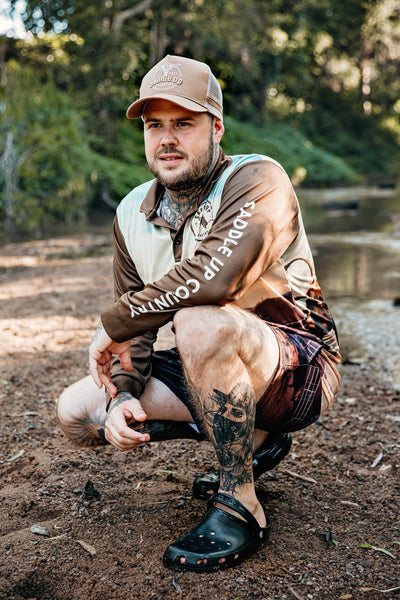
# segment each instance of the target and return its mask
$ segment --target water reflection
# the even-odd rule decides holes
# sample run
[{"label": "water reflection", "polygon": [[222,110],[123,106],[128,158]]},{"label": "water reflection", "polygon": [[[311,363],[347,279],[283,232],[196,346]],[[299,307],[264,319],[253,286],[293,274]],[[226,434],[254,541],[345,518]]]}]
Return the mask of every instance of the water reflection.
[{"label": "water reflection", "polygon": [[[319,191],[299,191],[299,198],[302,208],[303,217],[308,233],[324,233],[369,231],[392,232],[395,224],[396,216],[400,218],[400,195],[392,192],[382,191],[380,196],[374,195],[366,189],[359,191],[349,189],[342,192],[333,190]],[[351,202],[356,202],[358,208],[354,210],[339,209],[340,206],[346,207]],[[336,205],[336,209],[327,209],[328,202]]]},{"label": "water reflection", "polygon": [[394,299],[400,296],[400,238],[381,233],[374,234],[366,233],[353,235],[334,234],[328,235],[310,235],[310,241],[313,249],[319,282],[326,296],[333,298],[355,297],[361,299]]},{"label": "water reflection", "polygon": [[338,329],[343,358],[375,370],[377,375],[400,389],[400,308],[397,303],[400,295],[400,196],[360,199],[357,210],[343,211],[328,211],[323,209],[323,199],[308,198],[301,200],[303,214],[314,256],[319,282],[333,313]]},{"label": "water reflection", "polygon": [[[357,200],[358,210],[325,210],[324,206],[328,200],[322,191],[318,200],[314,191],[314,196],[300,197],[304,221],[313,248],[319,281],[326,295],[332,298],[354,297],[362,299],[393,299],[400,296],[400,196],[366,197]],[[337,198],[337,207],[345,206],[349,199]]]}]

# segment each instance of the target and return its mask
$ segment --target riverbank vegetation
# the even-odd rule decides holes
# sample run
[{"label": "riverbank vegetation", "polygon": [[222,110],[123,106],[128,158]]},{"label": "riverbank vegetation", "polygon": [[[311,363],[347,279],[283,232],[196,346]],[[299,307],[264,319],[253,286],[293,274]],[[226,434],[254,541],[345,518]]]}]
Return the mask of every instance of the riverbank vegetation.
[{"label": "riverbank vegetation", "polygon": [[[257,152],[268,154],[282,163],[296,185],[319,187],[377,181],[385,185],[397,185],[400,150],[400,10],[396,0],[306,0],[216,0],[212,3],[201,0],[178,0],[173,4],[155,0],[102,0],[93,4],[78,0],[27,0],[22,17],[26,33],[17,37],[11,27],[0,39],[0,219],[3,229],[37,228],[52,222],[85,221],[89,210],[96,211],[106,204],[113,206],[134,186],[150,177],[144,161],[141,122],[129,122],[124,115],[128,104],[138,96],[140,82],[147,69],[167,53],[180,54],[209,62],[224,91],[226,124],[223,148],[228,153]],[[21,3],[10,0],[9,16],[15,15]]]}]

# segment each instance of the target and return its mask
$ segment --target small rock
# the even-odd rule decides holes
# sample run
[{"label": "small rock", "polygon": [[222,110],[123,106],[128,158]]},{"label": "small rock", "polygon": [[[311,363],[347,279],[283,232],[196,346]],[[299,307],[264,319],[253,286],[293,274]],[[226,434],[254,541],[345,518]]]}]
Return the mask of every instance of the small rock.
[{"label": "small rock", "polygon": [[50,536],[50,531],[44,527],[36,524],[30,528],[30,532],[39,535],[46,536]]},{"label": "small rock", "polygon": [[82,500],[92,500],[101,496],[100,492],[95,488],[93,483],[89,480],[86,483],[82,493]]}]

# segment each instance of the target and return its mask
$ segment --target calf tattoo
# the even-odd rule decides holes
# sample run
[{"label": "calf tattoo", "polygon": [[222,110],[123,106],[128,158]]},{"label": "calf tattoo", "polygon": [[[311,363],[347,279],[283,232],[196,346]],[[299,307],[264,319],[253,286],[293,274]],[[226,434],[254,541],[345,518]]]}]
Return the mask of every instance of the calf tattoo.
[{"label": "calf tattoo", "polygon": [[104,426],[104,410],[100,406],[94,414],[89,413],[85,408],[79,416],[67,414],[62,427],[67,436],[77,443],[79,445],[85,447],[94,447],[104,445],[108,443],[105,437]]},{"label": "calf tattoo", "polygon": [[209,396],[208,405],[205,410],[205,419],[211,431],[211,436],[221,468],[221,488],[225,491],[234,493],[236,488],[246,483],[251,483],[253,478],[252,461],[252,441],[255,419],[255,399],[253,391],[250,385],[246,383],[238,383],[228,395],[216,389]]}]

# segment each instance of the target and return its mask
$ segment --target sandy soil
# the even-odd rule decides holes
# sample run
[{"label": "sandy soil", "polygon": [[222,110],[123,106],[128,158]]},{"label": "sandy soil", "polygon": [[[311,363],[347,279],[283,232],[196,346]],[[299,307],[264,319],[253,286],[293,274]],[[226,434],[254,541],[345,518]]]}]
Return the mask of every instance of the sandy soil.
[{"label": "sandy soil", "polygon": [[[111,249],[108,237],[88,236],[5,246],[0,249],[1,409],[0,444],[0,600],[130,600],[167,599],[208,600],[330,600],[398,598],[400,591],[400,526],[399,501],[400,479],[400,393],[387,381],[377,380],[376,371],[369,363],[343,365],[343,386],[334,407],[315,425],[295,435],[291,454],[273,472],[257,481],[257,492],[273,524],[270,543],[240,567],[212,575],[176,574],[163,568],[161,558],[166,545],[198,522],[206,509],[202,502],[191,497],[191,483],[195,472],[214,470],[213,454],[208,444],[186,441],[152,443],[126,455],[110,448],[88,450],[78,449],[61,434],[55,416],[55,401],[64,387],[87,373],[87,349],[102,309],[111,301]],[[34,525],[46,529],[47,536],[31,532]],[[88,494],[91,481],[97,493]],[[159,345],[169,343],[165,334]]]}]

